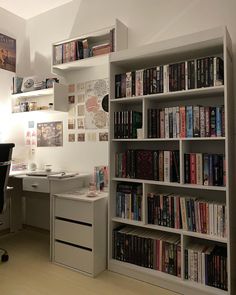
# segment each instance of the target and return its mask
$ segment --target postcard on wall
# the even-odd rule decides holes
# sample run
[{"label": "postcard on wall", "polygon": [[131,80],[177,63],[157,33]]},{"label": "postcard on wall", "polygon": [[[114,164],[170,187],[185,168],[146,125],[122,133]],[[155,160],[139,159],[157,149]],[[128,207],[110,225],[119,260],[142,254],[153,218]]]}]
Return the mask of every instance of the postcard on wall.
[{"label": "postcard on wall", "polygon": [[61,121],[57,121],[53,122],[49,122],[39,123],[37,125],[37,147],[48,147],[59,146],[63,146],[63,122]]},{"label": "postcard on wall", "polygon": [[84,129],[84,118],[78,118],[77,121],[77,125],[78,129]]},{"label": "postcard on wall", "polygon": [[68,141],[71,142],[75,142],[75,134],[73,133],[69,134],[68,135]]},{"label": "postcard on wall", "polygon": [[16,72],[16,40],[5,35],[0,33],[0,68],[13,72]]},{"label": "postcard on wall", "polygon": [[108,141],[108,132],[100,132],[99,135],[99,141]]},{"label": "postcard on wall", "polygon": [[69,97],[68,95],[68,103],[70,104],[74,104],[75,102],[75,96],[74,95],[70,95]]},{"label": "postcard on wall", "polygon": [[75,84],[72,84],[68,85],[68,92],[71,93],[75,92]]},{"label": "postcard on wall", "polygon": [[68,118],[68,129],[75,129],[75,118]]},{"label": "postcard on wall", "polygon": [[78,133],[77,136],[77,141],[80,142],[84,142],[85,140],[85,133]]}]

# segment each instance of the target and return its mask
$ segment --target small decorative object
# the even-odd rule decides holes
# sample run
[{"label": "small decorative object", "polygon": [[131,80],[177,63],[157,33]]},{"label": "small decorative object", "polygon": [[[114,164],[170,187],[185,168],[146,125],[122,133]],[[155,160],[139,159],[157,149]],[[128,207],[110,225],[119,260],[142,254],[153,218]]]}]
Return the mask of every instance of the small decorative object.
[{"label": "small decorative object", "polygon": [[29,102],[29,111],[36,111],[37,109],[37,102]]},{"label": "small decorative object", "polygon": [[34,89],[34,85],[36,78],[34,77],[25,77],[27,78],[23,78],[22,87],[22,92],[26,92],[33,91]]},{"label": "small decorative object", "polygon": [[59,80],[56,78],[47,78],[46,81],[46,88],[52,88],[53,87],[53,83],[56,83],[54,82],[59,83]]},{"label": "small decorative object", "polygon": [[137,129],[137,138],[139,139],[143,139],[143,129],[141,128],[139,129]]},{"label": "small decorative object", "polygon": [[52,170],[52,165],[48,164],[46,164],[45,163],[44,168],[46,172],[51,172]]},{"label": "small decorative object", "polygon": [[108,104],[109,100],[109,95],[108,94],[104,96],[102,100],[102,108],[105,112],[109,112],[109,102]]},{"label": "small decorative object", "polygon": [[34,162],[28,164],[30,165],[28,167],[30,171],[36,171],[37,167],[36,163],[32,163]]}]

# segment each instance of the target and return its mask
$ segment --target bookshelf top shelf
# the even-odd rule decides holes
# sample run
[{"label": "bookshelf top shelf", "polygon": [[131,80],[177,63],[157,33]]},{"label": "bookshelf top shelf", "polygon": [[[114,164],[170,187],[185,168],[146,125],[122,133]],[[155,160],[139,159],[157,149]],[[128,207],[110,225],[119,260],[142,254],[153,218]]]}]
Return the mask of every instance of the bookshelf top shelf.
[{"label": "bookshelf top shelf", "polygon": [[178,37],[149,44],[135,48],[120,51],[111,54],[110,62],[125,69],[129,69],[135,67],[140,69],[146,65],[150,64],[150,65],[170,63],[171,60],[176,61],[191,59],[198,56],[207,56],[215,54],[223,54],[224,46],[224,41],[226,38],[226,44],[229,52],[232,57],[232,50],[226,28],[224,27],[219,27],[217,28],[211,29],[204,31]]},{"label": "bookshelf top shelf", "polygon": [[172,92],[160,93],[156,94],[152,94],[141,96],[129,97],[113,99],[110,100],[111,103],[126,103],[142,101],[142,100],[159,101],[172,100],[174,99],[179,100],[183,98],[189,99],[189,97],[192,97],[203,98],[210,95],[221,96],[224,92],[224,85],[220,86],[218,86],[199,88],[189,90],[185,90]]}]

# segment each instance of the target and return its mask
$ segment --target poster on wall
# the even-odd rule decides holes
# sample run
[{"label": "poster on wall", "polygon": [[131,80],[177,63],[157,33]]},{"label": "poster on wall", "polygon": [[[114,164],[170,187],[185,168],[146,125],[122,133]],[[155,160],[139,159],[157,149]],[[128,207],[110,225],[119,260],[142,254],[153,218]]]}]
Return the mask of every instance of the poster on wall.
[{"label": "poster on wall", "polygon": [[62,121],[56,121],[54,122],[50,122],[38,123],[37,126],[37,147],[48,147],[63,146],[63,125]]},{"label": "poster on wall", "polygon": [[79,93],[78,98],[79,96],[78,102],[81,102],[81,104],[78,104],[78,116],[84,116],[85,122],[85,129],[104,129],[108,128],[108,114],[103,110],[102,105],[102,100],[104,96],[108,94],[109,90],[108,85],[108,79],[106,78],[104,79],[100,79],[96,80],[88,81],[84,83],[79,83],[77,87]]},{"label": "poster on wall", "polygon": [[5,35],[0,33],[0,68],[6,70],[14,72],[16,72],[16,40]]}]

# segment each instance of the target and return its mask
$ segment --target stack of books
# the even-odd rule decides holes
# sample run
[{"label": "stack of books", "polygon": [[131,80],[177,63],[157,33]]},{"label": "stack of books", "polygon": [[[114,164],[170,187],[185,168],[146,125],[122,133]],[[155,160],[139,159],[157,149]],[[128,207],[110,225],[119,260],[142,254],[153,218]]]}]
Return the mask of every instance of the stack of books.
[{"label": "stack of books", "polygon": [[148,138],[175,138],[208,137],[221,137],[225,136],[225,117],[224,106],[219,106],[215,107],[209,106],[200,106],[197,105],[193,106],[183,106],[171,107],[159,109],[148,109],[147,112],[147,132]]},{"label": "stack of books", "polygon": [[179,151],[147,150],[128,150],[124,152],[117,152],[115,156],[115,173],[116,177],[127,178],[131,178],[152,180],[168,182],[180,182],[179,165]]},{"label": "stack of books", "polygon": [[138,228],[129,226],[123,226],[113,230],[113,258],[121,261],[130,263],[144,267],[161,271],[181,278],[181,257],[180,236],[172,234],[159,232],[151,230],[144,231],[142,228]]},{"label": "stack of books", "polygon": [[173,194],[166,194],[148,193],[147,197],[148,215],[148,224],[155,224],[159,226],[163,226],[195,232],[226,238],[227,234],[226,226],[227,214],[226,205],[223,203],[213,201],[197,199],[196,197],[184,196]]},{"label": "stack of books", "polygon": [[227,264],[227,248],[223,246],[207,245],[191,243],[185,250],[184,257],[185,255],[185,279],[218,288],[224,290],[228,291]]},{"label": "stack of books", "polygon": [[128,183],[119,183],[118,185],[117,183],[116,196],[116,216],[122,218],[140,221],[142,220],[142,185],[140,184]]},{"label": "stack of books", "polygon": [[225,158],[224,154],[212,154],[192,153],[188,153],[184,155],[184,179],[185,183],[212,186],[226,186],[226,175]]}]

